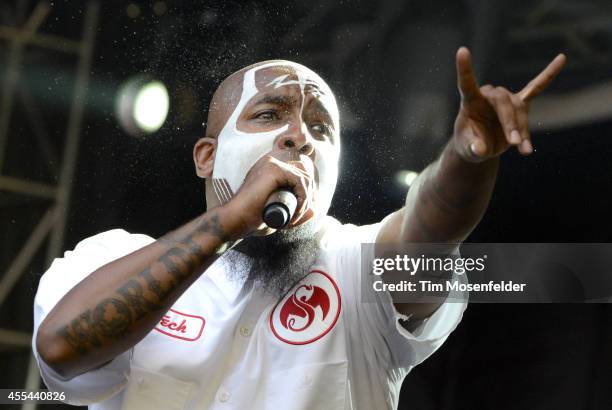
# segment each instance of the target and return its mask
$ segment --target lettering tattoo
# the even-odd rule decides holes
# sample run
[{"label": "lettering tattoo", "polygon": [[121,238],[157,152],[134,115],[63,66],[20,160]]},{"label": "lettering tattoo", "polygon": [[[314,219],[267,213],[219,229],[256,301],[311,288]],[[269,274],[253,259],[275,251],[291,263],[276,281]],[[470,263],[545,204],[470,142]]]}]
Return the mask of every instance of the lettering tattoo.
[{"label": "lettering tattoo", "polygon": [[[414,211],[416,217],[412,222],[411,229],[417,232],[421,241],[427,241],[436,240],[440,235],[440,221],[446,221],[444,225],[447,227],[455,227],[456,223],[448,221],[463,221],[462,215],[465,215],[481,192],[469,192],[461,196],[453,198],[449,198],[440,182],[432,179],[418,187],[419,193]],[[431,210],[436,209],[437,215],[436,219],[431,217]]]},{"label": "lettering tattoo", "polygon": [[141,320],[150,314],[167,308],[167,298],[189,277],[204,266],[206,260],[219,251],[214,249],[203,249],[194,239],[204,234],[221,239],[223,249],[227,249],[229,239],[220,222],[217,213],[210,215],[204,215],[201,221],[197,221],[192,233],[181,238],[177,233],[171,233],[158,240],[170,248],[149,266],[130,278],[109,297],[101,301],[92,309],[87,309],[58,330],[57,334],[63,338],[74,350],[79,355],[83,355],[93,350],[103,347],[106,343],[121,339]]}]

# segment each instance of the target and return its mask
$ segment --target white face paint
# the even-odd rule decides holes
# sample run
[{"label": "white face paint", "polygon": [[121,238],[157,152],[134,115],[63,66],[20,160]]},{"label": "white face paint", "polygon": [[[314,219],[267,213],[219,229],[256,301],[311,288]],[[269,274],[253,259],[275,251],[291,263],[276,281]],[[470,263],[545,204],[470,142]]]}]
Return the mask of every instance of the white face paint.
[{"label": "white face paint", "polygon": [[[334,126],[338,126],[338,112],[335,98],[326,83],[314,72],[298,64],[283,61],[264,64],[251,69],[244,73],[241,98],[219,135],[212,182],[215,193],[221,204],[227,203],[239,189],[252,166],[264,155],[271,152],[278,137],[289,129],[289,123],[273,130],[264,132],[245,132],[238,129],[238,121],[249,101],[261,91],[257,88],[255,75],[257,71],[271,67],[295,67],[297,80],[287,79],[291,75],[287,74],[275,78],[265,86],[276,89],[284,86],[299,85],[301,95],[300,116],[301,122],[305,98],[305,86],[310,85],[316,86],[309,93],[318,98],[331,115]],[[335,189],[338,173],[339,143],[334,145],[329,142],[310,138],[309,142],[314,146],[314,166],[318,174],[318,184],[314,206],[315,218],[320,218],[327,213]]]}]

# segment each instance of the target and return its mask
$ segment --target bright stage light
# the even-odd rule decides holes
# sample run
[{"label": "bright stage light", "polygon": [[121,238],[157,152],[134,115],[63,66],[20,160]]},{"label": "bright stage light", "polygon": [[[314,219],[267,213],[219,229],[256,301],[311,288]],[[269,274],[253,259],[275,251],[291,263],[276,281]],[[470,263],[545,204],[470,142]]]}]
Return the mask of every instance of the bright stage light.
[{"label": "bright stage light", "polygon": [[122,86],[119,91],[116,103],[116,114],[123,129],[130,134],[135,136],[152,133],[156,131],[162,126],[166,119],[169,109],[169,97],[167,89],[162,82],[139,77],[128,81]]},{"label": "bright stage light", "polygon": [[147,132],[153,132],[159,129],[163,124],[167,116],[169,105],[169,98],[167,90],[163,83],[156,81],[147,84],[141,88],[136,97],[134,103],[134,119],[141,129]]},{"label": "bright stage light", "polygon": [[416,179],[418,176],[420,174],[414,171],[405,170],[401,170],[403,171],[399,171],[396,175],[396,178],[397,182],[408,187],[412,185],[412,184]]}]

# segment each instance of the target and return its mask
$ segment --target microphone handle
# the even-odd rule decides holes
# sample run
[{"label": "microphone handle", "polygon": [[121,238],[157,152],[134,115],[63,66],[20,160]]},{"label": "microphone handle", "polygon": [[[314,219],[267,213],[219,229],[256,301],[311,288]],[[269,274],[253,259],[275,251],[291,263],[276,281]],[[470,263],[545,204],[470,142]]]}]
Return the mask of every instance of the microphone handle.
[{"label": "microphone handle", "polygon": [[294,215],[297,205],[297,197],[290,191],[283,188],[272,193],[269,197],[264,208],[262,218],[265,223],[271,228],[276,229],[281,229],[285,228]]}]

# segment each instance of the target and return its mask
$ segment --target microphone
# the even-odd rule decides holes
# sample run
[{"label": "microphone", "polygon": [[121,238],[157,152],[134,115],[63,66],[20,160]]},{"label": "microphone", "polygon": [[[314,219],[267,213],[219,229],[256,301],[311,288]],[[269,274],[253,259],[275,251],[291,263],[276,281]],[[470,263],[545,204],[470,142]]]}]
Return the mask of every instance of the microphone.
[{"label": "microphone", "polygon": [[281,229],[287,226],[287,225],[293,216],[297,206],[297,197],[290,191],[283,188],[272,193],[269,197],[264,208],[262,218],[266,225],[274,229]]}]

